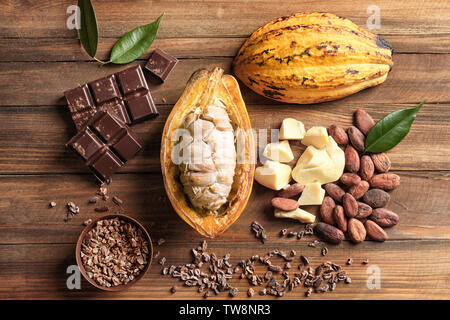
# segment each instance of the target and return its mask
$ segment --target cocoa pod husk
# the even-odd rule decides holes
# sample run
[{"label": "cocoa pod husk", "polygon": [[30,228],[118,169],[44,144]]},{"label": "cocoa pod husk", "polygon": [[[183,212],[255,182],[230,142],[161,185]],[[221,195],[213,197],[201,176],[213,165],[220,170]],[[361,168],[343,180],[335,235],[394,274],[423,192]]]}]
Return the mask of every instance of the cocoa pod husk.
[{"label": "cocoa pod husk", "polygon": [[362,202],[358,202],[358,205],[357,214],[355,217],[355,218],[360,219],[364,219],[370,216],[371,215],[373,210],[372,207],[367,204]]},{"label": "cocoa pod husk", "polygon": [[377,224],[371,220],[366,220],[364,223],[364,228],[365,226],[367,236],[371,239],[376,241],[383,242],[388,239],[388,236],[386,232]]},{"label": "cocoa pod husk", "polygon": [[363,197],[363,202],[367,204],[373,208],[380,208],[384,207],[389,203],[390,199],[390,195],[386,192],[384,190],[378,189],[372,189],[368,191],[367,191],[365,195]]},{"label": "cocoa pod husk", "polygon": [[344,238],[344,236],[343,232],[339,229],[329,224],[321,222],[318,222],[314,228],[315,234],[317,235],[323,240],[330,243],[337,244],[341,243]]},{"label": "cocoa pod husk", "polygon": [[363,180],[357,185],[351,186],[348,191],[355,199],[359,199],[364,196],[365,193],[369,190],[370,186],[368,182],[364,180]]},{"label": "cocoa pod husk", "polygon": [[355,148],[348,144],[345,150],[345,170],[352,173],[356,173],[359,171],[360,167],[360,158],[358,153]]},{"label": "cocoa pod husk", "polygon": [[344,145],[348,144],[349,141],[348,136],[344,129],[340,126],[332,124],[328,129],[328,132],[330,136],[334,139],[337,144]]},{"label": "cocoa pod husk", "polygon": [[347,133],[350,141],[354,148],[361,152],[365,152],[365,137],[363,133],[356,127],[355,126],[351,126],[347,129]]},{"label": "cocoa pod husk", "polygon": [[352,218],[348,220],[347,227],[349,237],[351,241],[355,243],[359,243],[365,240],[366,236],[366,230],[362,222],[357,219],[353,218]]},{"label": "cocoa pod husk", "polygon": [[385,208],[376,208],[378,209],[374,209],[370,218],[373,221],[381,227],[385,228],[395,226],[399,221],[399,216],[395,213]]},{"label": "cocoa pod husk", "polygon": [[276,197],[271,200],[271,202],[272,206],[283,211],[291,211],[296,210],[299,206],[299,204],[297,200],[289,199],[280,197]]},{"label": "cocoa pod husk", "polygon": [[374,164],[370,156],[366,155],[365,155],[361,157],[360,162],[360,175],[361,179],[368,181],[373,177],[375,170]]},{"label": "cocoa pod husk", "polygon": [[303,192],[305,186],[303,184],[299,183],[294,183],[285,189],[281,191],[278,193],[278,197],[286,198],[290,198],[298,195]]},{"label": "cocoa pod husk", "polygon": [[322,204],[320,208],[320,214],[322,221],[328,224],[334,224],[333,211],[336,205],[335,204],[334,200],[329,196],[325,196],[323,200]]},{"label": "cocoa pod husk", "polygon": [[340,202],[342,202],[342,197],[344,196],[345,192],[343,189],[336,184],[334,183],[329,183],[325,185],[325,189],[328,195],[332,197],[335,201]]},{"label": "cocoa pod husk", "polygon": [[357,215],[358,205],[358,204],[355,198],[349,193],[345,193],[342,199],[343,206],[345,213],[349,218],[353,218]]},{"label": "cocoa pod husk", "polygon": [[361,132],[367,135],[368,133],[372,128],[375,124],[375,122],[371,116],[364,110],[363,109],[359,109],[355,111],[354,116],[354,120],[355,124]]},{"label": "cocoa pod husk", "polygon": [[391,173],[384,173],[380,174],[377,174],[373,176],[370,180],[370,185],[374,188],[382,189],[386,191],[394,190],[396,188],[400,185],[400,178],[398,175]]},{"label": "cocoa pod husk", "polygon": [[345,185],[350,187],[351,186],[359,184],[361,181],[361,177],[358,175],[354,173],[352,173],[346,172],[348,173],[343,173],[343,174],[340,179],[340,182]]},{"label": "cocoa pod husk", "polygon": [[385,173],[389,171],[391,167],[391,163],[390,159],[387,154],[383,152],[384,153],[377,153],[371,154],[371,158],[374,164],[374,166],[377,171],[381,173]]},{"label": "cocoa pod husk", "polygon": [[342,232],[346,232],[347,230],[347,219],[345,215],[343,207],[339,205],[336,205],[333,211],[333,216],[335,224]]}]

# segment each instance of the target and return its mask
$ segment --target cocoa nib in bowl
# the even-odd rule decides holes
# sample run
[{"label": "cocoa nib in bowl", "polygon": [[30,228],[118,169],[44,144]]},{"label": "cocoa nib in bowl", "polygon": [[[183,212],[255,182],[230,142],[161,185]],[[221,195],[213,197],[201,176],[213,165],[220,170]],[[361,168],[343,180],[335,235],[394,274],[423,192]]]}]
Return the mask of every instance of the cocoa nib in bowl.
[{"label": "cocoa nib in bowl", "polygon": [[76,256],[77,264],[81,272],[87,281],[94,286],[99,289],[107,291],[121,291],[131,286],[144,276],[151,264],[153,251],[151,238],[143,226],[137,221],[129,216],[118,214],[113,214],[98,218],[90,223],[82,232],[77,242],[76,251]]}]

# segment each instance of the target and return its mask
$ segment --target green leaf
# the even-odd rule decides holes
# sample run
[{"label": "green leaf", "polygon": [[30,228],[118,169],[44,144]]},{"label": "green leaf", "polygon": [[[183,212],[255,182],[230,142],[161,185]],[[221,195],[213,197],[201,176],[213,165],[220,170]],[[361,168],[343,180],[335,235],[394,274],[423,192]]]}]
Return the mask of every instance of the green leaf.
[{"label": "green leaf", "polygon": [[384,152],[391,149],[399,143],[407,135],[414,120],[418,112],[426,101],[426,99],[414,108],[398,110],[389,114],[375,124],[368,134],[366,140],[366,151],[376,153]]},{"label": "green leaf", "polygon": [[117,64],[125,64],[133,61],[140,57],[150,46],[154,40],[156,36],[160,22],[165,13],[163,13],[157,20],[149,24],[138,27],[132,30],[119,39],[112,49],[110,58],[110,62]]},{"label": "green leaf", "polygon": [[90,0],[78,0],[78,6],[80,10],[80,29],[78,30],[81,43],[83,47],[89,56],[95,57],[97,51],[98,39],[98,29],[96,17],[94,9]]}]

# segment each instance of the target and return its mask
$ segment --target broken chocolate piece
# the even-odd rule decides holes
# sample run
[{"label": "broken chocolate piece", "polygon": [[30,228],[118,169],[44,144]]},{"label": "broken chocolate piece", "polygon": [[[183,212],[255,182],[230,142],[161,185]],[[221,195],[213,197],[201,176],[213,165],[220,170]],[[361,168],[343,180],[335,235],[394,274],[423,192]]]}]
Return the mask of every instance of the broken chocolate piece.
[{"label": "broken chocolate piece", "polygon": [[178,62],[178,59],[169,55],[160,49],[156,49],[152,54],[149,59],[145,67],[149,71],[156,77],[161,81],[164,82],[168,76],[171,71],[175,66]]}]

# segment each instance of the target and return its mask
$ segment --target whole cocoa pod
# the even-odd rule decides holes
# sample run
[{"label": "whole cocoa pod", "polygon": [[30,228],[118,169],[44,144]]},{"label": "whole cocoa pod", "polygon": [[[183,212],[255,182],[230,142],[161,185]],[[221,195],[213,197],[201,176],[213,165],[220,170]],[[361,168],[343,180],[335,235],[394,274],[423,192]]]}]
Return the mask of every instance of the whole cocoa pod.
[{"label": "whole cocoa pod", "polygon": [[349,218],[353,218],[357,215],[358,205],[357,201],[356,200],[351,194],[347,193],[345,193],[342,200],[343,206],[345,213]]},{"label": "whole cocoa pod", "polygon": [[280,197],[276,197],[271,200],[271,202],[272,206],[283,211],[291,211],[296,210],[299,206],[299,204],[297,200],[289,199]]},{"label": "whole cocoa pod", "polygon": [[370,185],[374,188],[382,189],[388,191],[393,190],[399,186],[400,184],[400,178],[398,175],[391,173],[381,173],[383,174],[378,174],[373,176],[370,181]]},{"label": "whole cocoa pod", "polygon": [[357,128],[354,126],[350,126],[347,131],[348,136],[351,143],[358,151],[363,152],[365,151],[365,137],[363,133]]},{"label": "whole cocoa pod", "polygon": [[322,204],[320,208],[320,214],[322,221],[328,224],[334,224],[333,211],[335,207],[336,206],[334,201],[331,197],[327,196],[325,196],[323,200]]},{"label": "whole cocoa pod", "polygon": [[372,214],[372,208],[368,205],[364,203],[360,202],[358,202],[357,216],[356,214],[355,218],[359,219],[363,219],[366,218]]},{"label": "whole cocoa pod", "polygon": [[344,239],[344,235],[342,231],[332,225],[321,222],[317,223],[314,229],[315,233],[316,234],[323,240],[327,242],[335,244],[339,244]]},{"label": "whole cocoa pod", "polygon": [[359,184],[361,181],[361,177],[358,175],[354,173],[344,173],[341,177],[340,179],[341,183],[342,183],[347,186],[350,186]]},{"label": "whole cocoa pod", "polygon": [[384,207],[389,203],[390,199],[390,195],[386,192],[380,189],[370,189],[363,197],[363,201],[367,204],[373,208],[379,208]]},{"label": "whole cocoa pod", "polygon": [[344,232],[348,231],[347,230],[347,219],[345,215],[343,207],[337,204],[333,211],[333,213],[334,221],[337,227]]},{"label": "whole cocoa pod", "polygon": [[384,153],[379,153],[371,154],[371,158],[374,164],[376,170],[381,173],[385,173],[388,172],[391,167],[391,163],[390,159],[387,155],[387,154],[383,152]]},{"label": "whole cocoa pod", "polygon": [[296,196],[302,192],[303,192],[305,186],[303,184],[299,183],[294,183],[287,188],[279,192],[278,195],[280,197],[286,198],[290,198]]},{"label": "whole cocoa pod", "polygon": [[368,182],[364,180],[363,180],[357,185],[351,186],[349,189],[348,193],[350,193],[355,199],[359,199],[369,190],[370,186]]},{"label": "whole cocoa pod", "polygon": [[399,221],[399,216],[395,213],[387,209],[383,208],[378,208],[374,210],[373,210],[372,214],[369,218],[381,227],[385,228],[386,227],[391,227],[396,225]]},{"label": "whole cocoa pod", "polygon": [[361,179],[368,181],[370,181],[370,180],[374,174],[375,169],[374,164],[370,156],[366,155],[365,155],[361,157],[360,164],[360,175]]},{"label": "whole cocoa pod", "polygon": [[355,123],[361,132],[367,135],[368,133],[372,128],[375,124],[375,122],[371,116],[364,110],[363,109],[359,109],[355,111],[354,117]]},{"label": "whole cocoa pod", "polygon": [[358,152],[351,145],[347,145],[346,149],[345,150],[345,170],[352,173],[356,173],[359,171],[360,167],[360,158]]},{"label": "whole cocoa pod", "polygon": [[336,142],[337,143],[341,145],[345,145],[348,144],[348,136],[344,129],[341,126],[335,125],[334,124],[329,127],[328,132],[329,134]]},{"label": "whole cocoa pod", "polygon": [[342,197],[344,196],[345,192],[345,191],[336,184],[334,183],[329,183],[325,185],[325,189],[328,195],[331,196],[334,200],[338,202],[342,202]]},{"label": "whole cocoa pod", "polygon": [[384,230],[378,225],[374,222],[370,220],[366,220],[364,224],[365,230],[366,228],[366,233],[369,238],[373,240],[383,242],[388,239],[388,236]]},{"label": "whole cocoa pod", "polygon": [[355,243],[359,243],[365,240],[366,234],[366,230],[362,222],[354,218],[352,218],[348,221],[347,226],[348,234],[351,241]]}]

